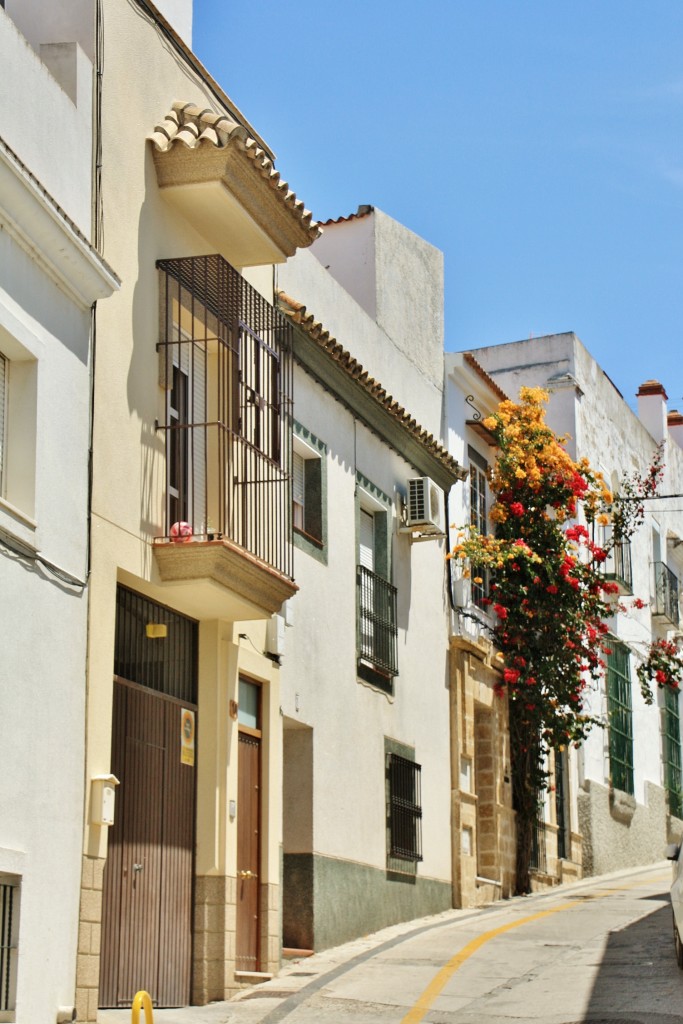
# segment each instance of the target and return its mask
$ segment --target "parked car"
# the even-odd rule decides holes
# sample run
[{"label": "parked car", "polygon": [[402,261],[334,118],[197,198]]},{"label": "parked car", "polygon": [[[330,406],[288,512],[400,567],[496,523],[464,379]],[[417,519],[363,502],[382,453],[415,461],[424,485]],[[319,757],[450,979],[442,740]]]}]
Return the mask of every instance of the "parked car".
[{"label": "parked car", "polygon": [[667,847],[666,856],[672,862],[673,872],[673,879],[671,889],[671,899],[673,914],[673,930],[676,958],[679,968],[683,969],[683,911],[683,857],[680,856],[681,850],[681,844],[671,844]]}]

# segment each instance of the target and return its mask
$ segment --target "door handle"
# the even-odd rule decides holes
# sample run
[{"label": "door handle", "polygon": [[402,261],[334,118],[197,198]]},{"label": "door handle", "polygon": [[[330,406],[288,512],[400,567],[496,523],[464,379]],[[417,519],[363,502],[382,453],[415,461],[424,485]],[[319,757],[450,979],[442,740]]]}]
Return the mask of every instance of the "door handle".
[{"label": "door handle", "polygon": [[142,871],[144,867],[144,863],[134,863],[133,866],[133,870],[134,872],[138,872]]},{"label": "door handle", "polygon": [[243,879],[257,878],[257,875],[250,870],[241,870],[237,872],[239,877]]}]

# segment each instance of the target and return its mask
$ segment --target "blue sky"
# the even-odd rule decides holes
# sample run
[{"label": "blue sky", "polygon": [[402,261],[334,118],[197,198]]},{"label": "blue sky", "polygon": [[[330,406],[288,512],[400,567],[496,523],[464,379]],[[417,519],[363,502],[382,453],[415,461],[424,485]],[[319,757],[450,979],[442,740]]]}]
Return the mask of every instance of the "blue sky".
[{"label": "blue sky", "polygon": [[364,203],[376,205],[445,252],[446,349],[454,350],[573,329],[631,403],[641,381],[654,376],[666,386],[670,408],[683,409],[683,4],[677,0],[576,0],[572,5],[540,0],[428,0],[413,2],[291,0],[286,4],[257,0],[239,4],[222,0],[194,0],[194,50],[276,153],[276,166],[318,219],[347,215]]}]

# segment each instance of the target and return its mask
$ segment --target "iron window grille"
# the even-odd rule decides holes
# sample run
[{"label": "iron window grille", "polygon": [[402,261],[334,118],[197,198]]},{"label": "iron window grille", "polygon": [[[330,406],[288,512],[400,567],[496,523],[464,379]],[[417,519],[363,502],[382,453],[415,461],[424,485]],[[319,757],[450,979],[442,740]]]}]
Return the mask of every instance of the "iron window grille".
[{"label": "iron window grille", "polygon": [[603,572],[606,579],[611,580],[619,584],[622,593],[632,593],[633,587],[633,578],[630,540],[626,539],[620,539],[615,541],[603,565]]},{"label": "iron window grille", "polygon": [[555,770],[554,774],[555,790],[555,806],[556,814],[558,858],[567,859],[570,853],[569,830],[568,781],[568,759],[566,749],[555,749]]},{"label": "iron window grille", "polygon": [[398,674],[397,588],[381,576],[362,565],[357,565],[358,633],[358,660],[372,668],[390,684],[392,678]]},{"label": "iron window grille", "polygon": [[678,694],[666,687],[663,714],[663,728],[665,775],[665,785],[667,793],[669,810],[672,815],[678,818],[683,818],[683,785],[681,747],[679,700]]},{"label": "iron window grille", "polygon": [[607,656],[607,694],[609,733],[610,772],[612,787],[632,795],[634,791],[633,756],[633,732],[630,663],[629,649],[611,640],[612,653]]},{"label": "iron window grille", "polygon": [[541,873],[546,873],[547,869],[546,840],[546,832],[544,816],[543,812],[544,808],[543,799],[539,795],[536,814],[532,828],[532,840],[529,867]]},{"label": "iron window grille", "polygon": [[16,980],[18,947],[19,883],[8,876],[0,876],[0,1011],[1,1019],[8,1020],[16,1007]]},{"label": "iron window grille", "polygon": [[167,394],[164,418],[156,427],[166,434],[166,494],[163,521],[163,538],[172,538],[174,524],[189,522],[194,539],[228,539],[292,579],[291,521],[292,517],[291,459],[292,413],[292,330],[290,324],[219,255],[160,260],[160,382]]},{"label": "iron window grille", "polygon": [[[114,672],[117,676],[194,705],[197,705],[197,669],[198,635],[197,623],[122,586],[118,586],[116,597],[116,619]],[[150,624],[166,626],[166,635],[162,637],[149,637],[147,628]]]},{"label": "iron window grille", "polygon": [[666,617],[675,626],[679,625],[680,618],[679,611],[678,579],[673,571],[663,562],[655,562],[654,567],[655,596],[653,614]]},{"label": "iron window grille", "polygon": [[387,753],[387,770],[389,785],[389,799],[388,816],[390,847],[390,856],[413,862],[422,861],[421,765],[394,753]]}]

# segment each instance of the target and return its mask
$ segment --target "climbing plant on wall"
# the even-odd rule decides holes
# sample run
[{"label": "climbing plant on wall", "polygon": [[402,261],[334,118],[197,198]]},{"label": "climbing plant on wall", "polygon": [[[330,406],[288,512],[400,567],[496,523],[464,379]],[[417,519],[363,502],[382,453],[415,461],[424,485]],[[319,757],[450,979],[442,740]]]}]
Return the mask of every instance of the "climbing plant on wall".
[{"label": "climbing plant on wall", "polygon": [[[605,667],[604,656],[610,651],[606,621],[615,613],[612,597],[618,590],[617,584],[605,578],[604,565],[612,545],[629,538],[643,519],[643,505],[613,497],[600,473],[593,470],[586,459],[575,462],[545,421],[546,391],[522,388],[519,402],[505,401],[484,423],[497,440],[498,458],[489,478],[495,501],[489,516],[496,528],[495,535],[483,535],[470,528],[461,531],[450,557],[479,583],[487,569],[491,588],[485,601],[494,615],[493,639],[503,655],[503,674],[496,690],[500,697],[508,696],[511,739],[513,800],[517,815],[517,891],[527,893],[534,827],[537,819],[540,794],[547,785],[546,754],[549,749],[580,743],[599,720],[587,710],[587,688],[601,677]],[[658,452],[646,477],[630,477],[627,489],[648,498],[654,491],[661,474],[661,456]]]}]

